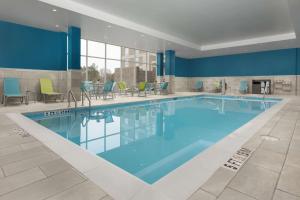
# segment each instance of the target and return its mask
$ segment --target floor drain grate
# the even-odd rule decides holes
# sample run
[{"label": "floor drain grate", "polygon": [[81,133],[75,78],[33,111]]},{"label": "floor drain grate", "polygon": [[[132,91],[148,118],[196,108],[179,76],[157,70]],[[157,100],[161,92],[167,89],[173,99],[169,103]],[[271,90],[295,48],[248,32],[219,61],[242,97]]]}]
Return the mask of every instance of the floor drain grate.
[{"label": "floor drain grate", "polygon": [[15,127],[14,129],[13,127],[13,132],[24,137],[30,136],[29,135],[29,133],[28,133],[23,129],[19,127]]},{"label": "floor drain grate", "polygon": [[246,148],[242,148],[238,150],[232,157],[228,159],[226,163],[223,164],[223,167],[227,169],[229,169],[233,171],[238,171],[239,169],[245,162],[249,157],[251,154],[251,150],[250,150]]}]

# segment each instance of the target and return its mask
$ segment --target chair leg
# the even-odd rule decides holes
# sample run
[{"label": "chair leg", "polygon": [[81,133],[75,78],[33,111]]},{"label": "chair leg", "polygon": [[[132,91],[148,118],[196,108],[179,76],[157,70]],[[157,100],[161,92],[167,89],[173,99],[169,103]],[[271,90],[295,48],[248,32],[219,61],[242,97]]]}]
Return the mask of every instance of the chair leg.
[{"label": "chair leg", "polygon": [[4,100],[4,105],[7,106],[7,97],[5,95]]}]

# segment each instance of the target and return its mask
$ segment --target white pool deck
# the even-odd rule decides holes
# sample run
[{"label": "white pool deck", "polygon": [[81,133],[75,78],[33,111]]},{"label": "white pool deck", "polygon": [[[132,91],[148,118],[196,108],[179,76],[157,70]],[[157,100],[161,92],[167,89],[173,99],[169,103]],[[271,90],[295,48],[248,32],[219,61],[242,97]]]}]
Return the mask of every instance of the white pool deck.
[{"label": "white pool deck", "polygon": [[[66,103],[34,103],[27,105],[0,107],[1,118],[0,125],[0,199],[108,199],[112,198],[118,200],[153,199],[158,200],[163,199],[167,200],[204,199],[263,199],[300,199],[300,163],[299,159],[300,145],[300,98],[296,97],[282,97],[285,99],[232,133],[222,140],[198,155],[151,186],[106,161],[84,150],[45,128],[24,117],[19,113],[26,112],[41,111],[67,108]],[[238,172],[219,167],[241,147],[246,147],[253,151],[252,155]],[[174,95],[139,97],[119,97],[114,100],[101,100],[93,101],[92,105],[99,105],[160,99],[173,97],[199,95],[199,93],[178,93]],[[64,179],[63,175],[69,177],[71,181],[68,186],[54,189],[56,180]],[[32,136],[26,137],[18,136],[12,129],[16,127],[15,123],[22,128]],[[260,135],[272,135],[279,139],[275,141],[264,140]],[[34,173],[33,177],[38,176],[34,179],[27,180],[27,173]],[[25,176],[24,181],[17,180],[17,176]],[[38,195],[27,195],[28,190]],[[56,171],[47,175],[45,164],[48,171]],[[45,182],[49,183],[49,188],[45,187]],[[46,155],[39,155],[39,150]],[[71,182],[78,177],[78,182]],[[54,170],[56,165],[57,161],[58,170]],[[29,156],[22,157],[22,153]],[[60,171],[60,165],[64,166]],[[42,193],[39,187],[43,188]],[[5,189],[1,190],[2,185]]]}]

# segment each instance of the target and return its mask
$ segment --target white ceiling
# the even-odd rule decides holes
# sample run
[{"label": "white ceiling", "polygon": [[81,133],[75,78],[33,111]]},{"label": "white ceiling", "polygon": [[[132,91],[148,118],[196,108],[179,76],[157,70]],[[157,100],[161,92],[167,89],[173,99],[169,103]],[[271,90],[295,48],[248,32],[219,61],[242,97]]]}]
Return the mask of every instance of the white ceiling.
[{"label": "white ceiling", "polygon": [[[67,27],[71,25],[81,27],[83,37],[99,41],[125,46],[153,51],[161,51],[165,49],[175,49],[177,56],[189,58],[249,52],[285,48],[300,47],[300,13],[300,0],[294,0],[184,0],[84,0],[28,0],[24,1],[18,0],[0,0],[0,19],[47,29],[59,31],[66,31]],[[277,35],[295,33],[299,37],[291,40],[276,41]],[[220,49],[203,51],[203,46],[220,46],[219,42],[224,46]],[[276,38],[272,42],[264,43],[268,37]],[[238,47],[226,47],[226,44],[243,45]],[[53,8],[57,8],[57,12],[52,12]],[[57,29],[55,25],[61,25]]]},{"label": "white ceiling", "polygon": [[243,39],[285,33],[293,31],[293,29],[289,14],[287,2],[283,0],[120,0],[74,0],[74,2],[81,3],[128,20],[132,21],[177,37],[187,41],[202,45]]}]

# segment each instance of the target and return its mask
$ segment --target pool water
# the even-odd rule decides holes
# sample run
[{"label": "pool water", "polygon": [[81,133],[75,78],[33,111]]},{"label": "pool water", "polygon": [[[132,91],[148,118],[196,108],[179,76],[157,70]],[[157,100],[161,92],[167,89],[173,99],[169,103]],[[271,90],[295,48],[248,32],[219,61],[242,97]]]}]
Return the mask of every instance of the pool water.
[{"label": "pool water", "polygon": [[272,99],[246,98],[241,99],[227,96],[222,97],[218,96],[200,96],[196,97],[191,97],[135,103],[122,104],[111,106],[92,107],[92,109],[83,109],[71,110],[66,112],[40,113],[29,113],[25,115],[74,143],[123,169],[150,184],[155,182],[226,136],[278,102],[280,100]]}]

